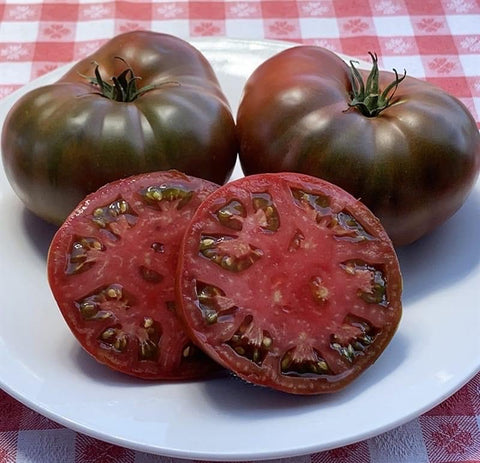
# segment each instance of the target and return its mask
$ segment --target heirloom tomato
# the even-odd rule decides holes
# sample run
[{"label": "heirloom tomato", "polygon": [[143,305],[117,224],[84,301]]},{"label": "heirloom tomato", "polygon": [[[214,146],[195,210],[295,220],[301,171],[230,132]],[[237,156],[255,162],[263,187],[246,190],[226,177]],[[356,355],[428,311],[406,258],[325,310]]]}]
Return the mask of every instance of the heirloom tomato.
[{"label": "heirloom tomato", "polygon": [[401,315],[401,274],[393,245],[378,219],[359,201],[338,187],[318,178],[294,173],[255,174],[229,183],[212,192],[198,208],[185,232],[179,257],[177,284],[179,312],[192,339],[215,360],[249,382],[296,394],[313,394],[337,391],[350,383],[375,361],[389,343],[397,328]]},{"label": "heirloom tomato", "polygon": [[245,174],[264,172],[293,171],[317,176],[336,184],[364,202],[380,219],[396,246],[411,243],[440,225],[462,205],[475,183],[480,167],[480,135],[473,117],[459,100],[429,83],[397,73],[379,71],[376,55],[372,54],[373,64],[371,72],[358,69],[353,60],[350,67],[337,55],[320,47],[297,46],[279,53],[260,65],[248,79],[239,106],[237,117],[241,164]]},{"label": "heirloom tomato", "polygon": [[219,183],[225,182],[232,172],[237,154],[234,118],[213,69],[202,53],[187,42],[173,36],[147,31],[135,31],[116,36],[91,55],[77,63],[56,82],[31,91],[19,99],[8,114],[3,128],[2,141],[3,163],[10,183],[27,208],[46,220],[59,224],[85,195],[113,180],[140,173],[174,168],[192,175]]},{"label": "heirloom tomato", "polygon": [[218,185],[174,171],[141,174],[105,185],[82,201],[53,237],[48,256],[48,276],[51,289],[65,321],[84,349],[98,361],[118,371],[146,379],[183,379],[203,376],[220,368],[192,344],[177,316],[174,285],[178,251],[183,233],[195,209]]}]

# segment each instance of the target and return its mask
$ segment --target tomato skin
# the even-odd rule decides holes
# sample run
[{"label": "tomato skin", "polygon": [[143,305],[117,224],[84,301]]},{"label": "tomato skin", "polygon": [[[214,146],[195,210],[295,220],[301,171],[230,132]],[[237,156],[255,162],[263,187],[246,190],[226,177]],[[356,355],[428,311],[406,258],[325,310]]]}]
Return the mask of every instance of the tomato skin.
[{"label": "tomato skin", "polygon": [[213,359],[247,381],[293,394],[316,394],[334,392],[347,386],[377,359],[394,335],[401,317],[401,273],[392,243],[378,220],[364,205],[336,186],[320,179],[296,173],[255,174],[229,183],[209,195],[196,211],[184,236],[179,257],[177,280],[177,299],[179,310],[191,338]]},{"label": "tomato skin", "polygon": [[50,246],[47,261],[48,279],[52,293],[68,326],[82,347],[99,362],[117,371],[144,379],[187,379],[203,377],[219,370],[218,366],[191,343],[176,312],[174,284],[178,251],[182,235],[194,211],[207,195],[218,188],[217,184],[174,171],[142,174],[111,182],[85,198],[70,215],[55,235]]},{"label": "tomato skin", "polygon": [[[338,185],[363,201],[381,221],[396,246],[409,244],[433,230],[446,220],[463,204],[476,181],[480,168],[480,136],[474,119],[460,101],[428,83],[407,76],[397,88],[392,105],[375,117],[365,117],[358,109],[349,108],[351,90],[350,69],[342,59],[325,49],[309,46],[298,46],[282,52],[260,65],[247,81],[237,114],[237,128],[239,136],[241,165],[246,175],[263,172],[295,171],[316,176]],[[394,80],[394,73],[380,72],[380,90]],[[368,72],[360,71],[366,81]]]},{"label": "tomato skin", "polygon": [[[106,183],[138,173],[175,168],[188,174],[222,184],[230,177],[237,155],[237,145],[234,121],[227,100],[220,87],[212,67],[201,53],[185,41],[169,35],[144,31],[134,31],[114,37],[90,56],[77,63],[56,83],[32,90],[17,102],[7,116],[2,135],[2,152],[5,171],[13,188],[28,209],[50,222],[60,224],[80,200]],[[130,102],[119,102],[99,95],[98,90],[84,76],[94,76],[94,62],[98,63],[100,72],[105,81],[120,74],[128,64],[139,78],[137,87],[158,86]]]}]

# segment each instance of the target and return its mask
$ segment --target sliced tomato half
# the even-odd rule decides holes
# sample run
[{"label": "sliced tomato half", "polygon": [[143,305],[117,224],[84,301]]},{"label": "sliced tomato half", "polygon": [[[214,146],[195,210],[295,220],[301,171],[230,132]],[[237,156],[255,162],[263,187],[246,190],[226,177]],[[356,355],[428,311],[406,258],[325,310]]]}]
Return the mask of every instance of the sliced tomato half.
[{"label": "sliced tomato half", "polygon": [[153,379],[183,379],[200,377],[220,368],[190,341],[176,312],[174,284],[178,252],[183,233],[197,207],[219,185],[174,171],[138,175],[108,184],[86,198],[72,213],[54,236],[48,254],[48,276],[51,289],[66,322],[84,349],[98,361],[114,369],[137,377]]},{"label": "sliced tomato half", "polygon": [[377,359],[394,335],[401,317],[401,275],[395,251],[389,238],[377,218],[360,202],[341,189],[320,179],[300,174],[282,173],[253,175],[224,185],[211,194],[197,210],[185,235],[180,254],[177,284],[179,311],[193,340],[215,360],[249,382],[296,394],[312,394],[336,391],[350,383]]}]

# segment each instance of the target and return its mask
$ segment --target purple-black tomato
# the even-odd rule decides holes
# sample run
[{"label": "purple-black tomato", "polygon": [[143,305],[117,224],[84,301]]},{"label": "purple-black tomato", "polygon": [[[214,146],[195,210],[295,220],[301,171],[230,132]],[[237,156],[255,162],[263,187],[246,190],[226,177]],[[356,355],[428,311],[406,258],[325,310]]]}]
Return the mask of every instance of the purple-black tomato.
[{"label": "purple-black tomato", "polygon": [[7,116],[2,135],[3,162],[7,176],[15,192],[30,210],[48,221],[60,224],[83,197],[106,183],[138,173],[174,169],[221,184],[228,180],[235,164],[237,149],[234,120],[229,105],[210,64],[201,52],[183,40],[169,35],[145,31],[135,31],[114,37],[90,56],[77,63],[55,83],[32,90],[18,100]]},{"label": "purple-black tomato", "polygon": [[291,171],[314,175],[336,184],[364,202],[380,219],[395,245],[408,244],[433,230],[451,216],[464,202],[476,181],[480,167],[480,135],[473,117],[459,100],[433,85],[411,77],[378,70],[376,55],[372,55],[374,64],[371,73],[348,66],[340,57],[320,47],[299,46],[285,50],[260,65],[247,81],[237,115],[241,165],[245,174]]}]

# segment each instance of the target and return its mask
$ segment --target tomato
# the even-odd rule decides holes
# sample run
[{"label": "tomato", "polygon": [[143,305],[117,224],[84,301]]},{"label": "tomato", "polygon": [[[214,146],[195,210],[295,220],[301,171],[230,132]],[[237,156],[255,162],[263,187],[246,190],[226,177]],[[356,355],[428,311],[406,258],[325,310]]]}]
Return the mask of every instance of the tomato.
[{"label": "tomato", "polygon": [[239,106],[237,118],[241,165],[245,174],[288,171],[299,172],[319,177],[336,184],[363,201],[381,221],[396,246],[409,244],[435,229],[461,207],[476,181],[480,167],[480,136],[474,119],[460,101],[438,88],[417,79],[388,72],[379,72],[376,56],[372,54],[373,64],[371,73],[356,68],[353,61],[350,68],[340,57],[320,47],[297,46],[279,53],[259,66],[247,81]]},{"label": "tomato", "polygon": [[363,204],[335,185],[314,177],[292,173],[255,174],[226,184],[212,193],[197,209],[183,239],[178,265],[177,298],[179,310],[191,338],[216,361],[249,382],[296,394],[313,394],[337,391],[348,384],[375,361],[394,335],[401,317],[401,276],[398,262],[392,243],[378,220]]},{"label": "tomato", "polygon": [[140,173],[174,168],[183,172],[221,184],[230,177],[238,153],[234,119],[213,69],[202,53],[180,38],[154,32],[134,31],[114,37],[94,53],[76,64],[55,83],[28,92],[11,109],[3,126],[2,145],[3,162],[9,182],[27,208],[48,221],[60,224],[85,195],[114,180]]},{"label": "tomato", "polygon": [[172,171],[137,175],[110,183],[91,194],[81,202],[55,234],[48,253],[48,277],[51,289],[66,322],[82,347],[98,361],[118,371],[145,379],[183,379],[204,376],[219,367],[191,343],[176,313],[174,284],[178,250],[183,233],[194,211],[205,197],[219,185]]}]

